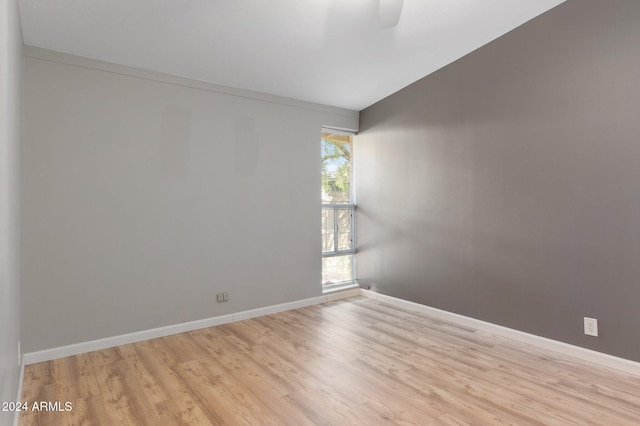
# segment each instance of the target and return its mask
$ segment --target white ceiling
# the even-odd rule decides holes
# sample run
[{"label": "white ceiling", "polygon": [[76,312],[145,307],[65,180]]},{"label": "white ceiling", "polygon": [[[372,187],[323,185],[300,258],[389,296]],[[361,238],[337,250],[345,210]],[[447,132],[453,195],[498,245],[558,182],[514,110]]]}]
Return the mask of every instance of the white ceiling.
[{"label": "white ceiling", "polygon": [[218,84],[355,110],[360,110],[446,65],[562,2],[564,0],[404,0],[404,9],[397,28],[380,29],[377,14],[378,0],[20,0],[24,44],[120,64],[192,78]]}]

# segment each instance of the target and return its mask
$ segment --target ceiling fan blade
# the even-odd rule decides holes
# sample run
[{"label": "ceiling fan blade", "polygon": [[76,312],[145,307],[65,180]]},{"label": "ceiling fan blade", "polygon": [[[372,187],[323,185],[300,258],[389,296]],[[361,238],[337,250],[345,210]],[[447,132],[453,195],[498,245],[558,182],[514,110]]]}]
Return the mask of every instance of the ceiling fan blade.
[{"label": "ceiling fan blade", "polygon": [[390,28],[395,26],[398,24],[401,14],[404,0],[379,0],[379,16],[380,26],[383,28]]}]

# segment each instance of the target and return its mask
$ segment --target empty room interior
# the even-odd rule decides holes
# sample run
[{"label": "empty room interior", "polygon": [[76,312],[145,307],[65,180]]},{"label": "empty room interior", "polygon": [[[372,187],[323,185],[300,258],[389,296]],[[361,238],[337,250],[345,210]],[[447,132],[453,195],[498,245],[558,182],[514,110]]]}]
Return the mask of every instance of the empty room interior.
[{"label": "empty room interior", "polygon": [[97,1],[0,0],[0,425],[344,425],[412,424],[421,425],[640,425],[640,2],[635,0],[237,0]]}]

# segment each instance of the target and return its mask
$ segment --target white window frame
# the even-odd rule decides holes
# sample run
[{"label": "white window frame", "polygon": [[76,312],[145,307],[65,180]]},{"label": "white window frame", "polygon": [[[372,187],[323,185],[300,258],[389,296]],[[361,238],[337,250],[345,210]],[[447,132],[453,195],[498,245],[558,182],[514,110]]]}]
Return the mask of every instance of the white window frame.
[{"label": "white window frame", "polygon": [[[323,284],[323,292],[342,289],[347,285],[357,285],[356,280],[356,257],[357,249],[356,226],[356,213],[357,207],[356,203],[355,180],[355,165],[354,161],[355,155],[355,145],[352,141],[351,150],[350,197],[350,203],[322,203],[322,210],[329,209],[333,210],[334,218],[334,228],[333,232],[334,236],[334,250],[322,252],[322,259],[326,258],[344,256],[351,256],[351,280],[337,283]],[[338,250],[338,231],[337,210],[350,210],[351,214],[350,229],[350,248],[346,250]],[[356,136],[355,132],[346,131],[342,130],[323,127],[320,133],[326,133],[339,134],[347,136]]]}]

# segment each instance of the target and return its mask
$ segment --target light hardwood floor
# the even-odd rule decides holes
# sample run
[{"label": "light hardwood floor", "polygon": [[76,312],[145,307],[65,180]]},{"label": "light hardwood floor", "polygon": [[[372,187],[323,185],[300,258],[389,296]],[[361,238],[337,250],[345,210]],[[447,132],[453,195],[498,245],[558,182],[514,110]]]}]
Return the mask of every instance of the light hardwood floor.
[{"label": "light hardwood floor", "polygon": [[23,412],[20,425],[206,425],[210,424],[341,425],[417,424],[422,425],[486,425],[505,424],[528,425],[640,425],[640,378],[586,363],[523,344],[440,321],[365,298],[353,298],[225,325],[27,366],[22,401],[70,401],[74,409],[68,412]]}]

